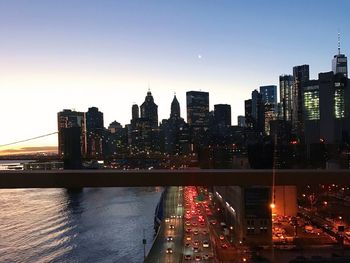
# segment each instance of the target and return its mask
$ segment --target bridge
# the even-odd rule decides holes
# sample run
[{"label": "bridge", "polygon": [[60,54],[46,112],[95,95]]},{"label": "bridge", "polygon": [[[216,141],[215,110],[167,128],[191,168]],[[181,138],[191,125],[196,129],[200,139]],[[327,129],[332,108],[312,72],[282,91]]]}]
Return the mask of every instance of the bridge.
[{"label": "bridge", "polygon": [[226,186],[231,185],[244,186],[261,185],[259,186],[288,185],[329,184],[350,184],[350,170],[248,170],[210,170],[193,169],[188,170],[102,170],[44,170],[46,171],[28,170],[0,171],[0,188],[58,188],[93,187],[127,187],[150,186],[184,186],[188,185],[209,186]]}]

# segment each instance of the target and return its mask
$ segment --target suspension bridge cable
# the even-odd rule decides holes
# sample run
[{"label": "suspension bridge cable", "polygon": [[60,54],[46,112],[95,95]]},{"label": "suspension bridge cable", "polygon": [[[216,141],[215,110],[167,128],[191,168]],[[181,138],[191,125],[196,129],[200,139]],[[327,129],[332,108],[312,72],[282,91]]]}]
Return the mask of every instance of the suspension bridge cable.
[{"label": "suspension bridge cable", "polygon": [[1,145],[0,146],[1,147],[9,146],[11,145],[20,143],[29,141],[45,137],[53,135],[58,133],[57,131],[52,133],[42,135],[27,139],[22,140],[9,143]]}]

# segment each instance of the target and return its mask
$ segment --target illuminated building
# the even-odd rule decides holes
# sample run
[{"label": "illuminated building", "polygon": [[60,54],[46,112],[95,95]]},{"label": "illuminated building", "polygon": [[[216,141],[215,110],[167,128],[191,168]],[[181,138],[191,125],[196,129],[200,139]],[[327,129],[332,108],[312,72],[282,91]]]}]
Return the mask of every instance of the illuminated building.
[{"label": "illuminated building", "polygon": [[277,105],[277,86],[273,85],[268,85],[266,86],[260,86],[260,93],[262,97],[262,102],[265,104],[269,103],[270,104]]},{"label": "illuminated building", "polygon": [[186,92],[187,114],[187,123],[191,126],[189,127],[198,128],[204,128],[204,129],[208,128],[209,118],[209,93],[207,92],[189,91],[190,92]]},{"label": "illuminated building", "polygon": [[268,246],[271,245],[272,239],[272,215],[270,206],[271,200],[271,193],[270,188],[257,186],[251,187],[229,186],[214,186],[214,193],[215,199],[223,210],[225,220],[232,228],[232,238],[235,243],[243,243],[249,245],[256,245],[254,246],[264,245]]},{"label": "illuminated building", "polygon": [[85,113],[83,112],[79,112],[67,109],[62,110],[64,111],[58,112],[57,116],[58,126],[58,155],[61,157],[65,156],[64,155],[65,143],[62,130],[63,128],[80,127],[81,155],[84,156],[86,155],[86,124]]},{"label": "illuminated building", "polygon": [[201,148],[206,147],[205,137],[205,133],[209,127],[209,92],[194,91],[190,91],[186,93],[187,118],[187,122],[189,126],[191,135],[191,146],[192,150],[197,151]]},{"label": "illuminated building", "polygon": [[91,107],[86,114],[86,119],[87,141],[87,157],[92,158],[102,158],[103,156],[103,142],[104,128],[103,113],[99,111],[97,107]]},{"label": "illuminated building", "polygon": [[281,118],[285,121],[291,121],[292,103],[292,96],[293,80],[293,76],[291,75],[283,75],[279,77],[280,93],[280,102],[282,107],[282,111]]},{"label": "illuminated building", "polygon": [[274,105],[270,103],[266,103],[264,106],[264,131],[266,135],[270,135],[270,122],[276,119],[276,116],[275,105]]},{"label": "illuminated building", "polygon": [[304,117],[305,121],[319,120],[320,119],[319,98],[319,88],[318,81],[316,80],[311,80],[307,82],[306,82],[304,87],[303,90],[303,103]]},{"label": "illuminated building", "polygon": [[320,73],[319,76],[319,91],[320,103],[319,101],[320,109],[320,138],[323,138],[327,144],[340,143],[345,133],[349,134],[349,116],[350,94],[348,84],[348,79],[341,73],[335,74],[332,72]]}]

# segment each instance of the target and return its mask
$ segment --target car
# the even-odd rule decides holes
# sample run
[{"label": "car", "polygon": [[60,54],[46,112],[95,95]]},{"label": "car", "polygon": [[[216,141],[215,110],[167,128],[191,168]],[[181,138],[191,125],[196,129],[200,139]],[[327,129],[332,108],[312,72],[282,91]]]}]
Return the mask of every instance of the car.
[{"label": "car", "polygon": [[209,260],[210,258],[208,254],[204,254],[206,255],[203,255],[203,259],[205,260]]},{"label": "car", "polygon": [[167,254],[172,254],[173,252],[172,248],[167,248],[166,251]]},{"label": "car", "polygon": [[190,233],[191,232],[191,228],[187,228],[185,229],[186,233]]},{"label": "car", "polygon": [[168,242],[173,241],[173,236],[169,236],[166,238]]},{"label": "car", "polygon": [[171,220],[169,218],[165,218],[165,222],[169,222]]},{"label": "car", "polygon": [[193,242],[194,246],[199,246],[199,242],[200,241],[196,240]]},{"label": "car", "polygon": [[206,248],[210,247],[209,246],[209,242],[205,240],[205,242],[204,240],[202,246]]},{"label": "car", "polygon": [[198,246],[194,246],[193,249],[193,251],[197,253],[198,251],[199,253],[199,247]]},{"label": "car", "polygon": [[205,230],[203,230],[202,233],[203,235],[207,235],[209,233]]},{"label": "car", "polygon": [[187,242],[185,243],[185,247],[190,247],[191,245],[191,243]]},{"label": "car", "polygon": [[181,219],[182,217],[182,215],[177,215],[177,218]]},{"label": "car", "polygon": [[195,261],[201,261],[202,258],[200,257],[202,256],[196,255],[195,257]]},{"label": "car", "polygon": [[220,240],[224,240],[225,239],[224,235],[220,235],[219,238]]},{"label": "car", "polygon": [[169,229],[174,229],[176,227],[174,225],[170,224],[169,227]]},{"label": "car", "polygon": [[186,236],[186,240],[189,241],[191,241],[192,237],[191,239],[191,236]]},{"label": "car", "polygon": [[197,223],[196,222],[192,222],[193,227],[194,226],[197,226]]},{"label": "car", "polygon": [[209,222],[213,225],[216,225],[217,221],[216,223],[216,220],[212,220]]},{"label": "car", "polygon": [[192,256],[190,254],[186,254],[185,256],[184,254],[184,259],[187,260],[192,260]]},{"label": "car", "polygon": [[226,243],[223,243],[222,242],[221,247],[225,249],[229,247],[228,246]]},{"label": "car", "polygon": [[199,231],[198,230],[194,230],[193,233],[194,235],[198,235],[199,233]]},{"label": "car", "polygon": [[171,218],[175,218],[175,215],[171,215]]},{"label": "car", "polygon": [[186,221],[185,224],[186,226],[190,226],[191,224],[191,222],[190,221]]}]

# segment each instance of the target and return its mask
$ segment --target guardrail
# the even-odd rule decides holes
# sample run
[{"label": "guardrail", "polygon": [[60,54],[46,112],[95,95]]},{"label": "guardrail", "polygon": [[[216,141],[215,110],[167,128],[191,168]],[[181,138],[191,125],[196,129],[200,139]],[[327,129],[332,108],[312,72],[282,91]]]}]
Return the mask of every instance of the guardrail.
[{"label": "guardrail", "polygon": [[254,185],[271,186],[274,180],[274,185],[296,185],[319,184],[335,183],[336,184],[350,184],[350,170],[216,170],[205,170],[198,169],[194,170],[48,170],[44,171],[30,170],[0,171],[0,188],[69,188],[92,187],[123,187],[127,186],[131,187],[144,186],[174,186],[187,185],[210,186],[223,186],[227,185],[250,186]]}]

